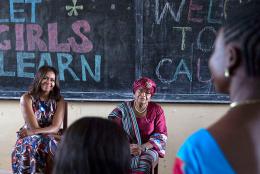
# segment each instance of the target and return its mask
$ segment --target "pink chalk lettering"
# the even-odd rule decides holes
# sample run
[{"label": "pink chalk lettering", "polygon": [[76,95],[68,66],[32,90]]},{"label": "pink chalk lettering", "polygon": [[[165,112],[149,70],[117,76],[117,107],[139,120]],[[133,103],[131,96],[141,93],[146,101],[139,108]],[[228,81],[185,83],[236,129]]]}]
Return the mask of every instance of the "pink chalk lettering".
[{"label": "pink chalk lettering", "polygon": [[43,32],[41,26],[37,24],[27,24],[26,27],[27,35],[28,51],[35,51],[36,49],[36,44],[40,52],[41,51],[47,51],[47,47],[45,43],[41,38]]},{"label": "pink chalk lettering", "polygon": [[[7,50],[11,49],[11,47],[10,40],[2,40],[4,41],[0,42],[0,50]],[[9,26],[5,25],[0,25],[0,34],[4,32],[9,31]]]},{"label": "pink chalk lettering", "polygon": [[15,31],[16,41],[15,45],[16,43],[16,51],[24,51],[24,25],[22,24],[16,24],[15,27]]},{"label": "pink chalk lettering", "polygon": [[52,52],[70,52],[70,44],[68,43],[58,43],[58,38],[57,23],[52,23],[48,24],[48,35],[49,47],[49,51]]},{"label": "pink chalk lettering", "polygon": [[82,43],[80,44],[77,43],[75,39],[75,38],[72,37],[68,38],[68,40],[70,44],[73,51],[77,53],[85,53],[89,52],[93,49],[93,45],[91,41],[82,33],[81,32],[80,30],[83,29],[83,32],[86,33],[90,31],[90,27],[89,23],[85,20],[78,20],[72,24],[72,28],[75,33],[76,34],[82,39]]},{"label": "pink chalk lettering", "polygon": [[201,23],[203,20],[202,18],[198,18],[192,17],[192,11],[198,11],[202,10],[203,6],[201,5],[193,4],[193,0],[190,0],[189,9],[188,15],[188,19],[189,21]]}]

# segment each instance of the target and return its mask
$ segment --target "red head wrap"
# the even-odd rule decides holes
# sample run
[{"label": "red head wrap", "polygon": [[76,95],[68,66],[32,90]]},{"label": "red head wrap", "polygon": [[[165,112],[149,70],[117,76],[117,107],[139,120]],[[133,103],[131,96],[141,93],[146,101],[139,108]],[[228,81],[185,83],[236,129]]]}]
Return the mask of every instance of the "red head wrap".
[{"label": "red head wrap", "polygon": [[139,90],[137,89],[142,88],[148,90],[151,94],[153,96],[156,90],[156,85],[154,81],[146,77],[143,77],[139,79],[134,81],[133,87],[133,91],[135,94],[136,90]]}]

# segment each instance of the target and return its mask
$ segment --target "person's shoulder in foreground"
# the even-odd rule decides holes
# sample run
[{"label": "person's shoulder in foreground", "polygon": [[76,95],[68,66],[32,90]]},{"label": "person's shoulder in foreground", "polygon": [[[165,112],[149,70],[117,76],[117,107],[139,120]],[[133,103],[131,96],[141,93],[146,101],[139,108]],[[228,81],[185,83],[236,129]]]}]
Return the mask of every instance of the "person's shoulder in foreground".
[{"label": "person's shoulder in foreground", "polygon": [[178,152],[175,161],[175,165],[173,169],[173,174],[191,174],[195,173],[214,174],[218,174],[222,173],[229,174],[233,174],[235,173],[228,162],[225,158],[223,153],[214,139],[209,132],[205,129],[200,129],[189,137],[181,147]]}]

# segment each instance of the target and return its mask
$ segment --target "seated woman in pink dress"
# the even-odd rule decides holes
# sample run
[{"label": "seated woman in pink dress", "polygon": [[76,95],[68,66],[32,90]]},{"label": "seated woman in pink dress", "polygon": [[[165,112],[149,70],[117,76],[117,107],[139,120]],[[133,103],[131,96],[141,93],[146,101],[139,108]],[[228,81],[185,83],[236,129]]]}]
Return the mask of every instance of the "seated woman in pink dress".
[{"label": "seated woman in pink dress", "polygon": [[13,173],[28,173],[32,174],[37,173],[51,173],[51,167],[55,151],[56,151],[58,141],[60,137],[58,133],[63,120],[64,114],[64,102],[63,98],[60,94],[59,82],[57,72],[53,67],[48,66],[44,66],[39,69],[31,86],[30,91],[21,96],[20,102],[22,113],[25,123],[22,128],[18,131],[17,140],[14,149],[12,153],[12,167]]},{"label": "seated woman in pink dress", "polygon": [[128,138],[130,143],[131,161],[131,173],[136,174],[149,174],[151,170],[152,164],[159,157],[164,157],[165,153],[165,149],[167,137],[167,131],[164,112],[160,105],[150,101],[155,92],[156,88],[155,82],[148,78],[144,77],[143,78],[136,80],[133,85],[134,100],[125,102],[121,104],[116,108],[109,114],[108,118],[113,120],[117,122],[124,130],[128,134]]}]

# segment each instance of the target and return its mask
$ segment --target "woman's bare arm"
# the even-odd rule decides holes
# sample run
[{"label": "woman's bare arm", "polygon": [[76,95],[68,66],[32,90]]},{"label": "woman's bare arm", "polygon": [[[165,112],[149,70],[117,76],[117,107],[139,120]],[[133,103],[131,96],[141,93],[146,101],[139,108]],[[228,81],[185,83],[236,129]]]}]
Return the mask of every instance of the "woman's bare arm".
[{"label": "woman's bare arm", "polygon": [[29,95],[27,94],[26,94],[22,96],[21,101],[21,105],[22,111],[25,121],[28,126],[28,129],[22,131],[21,134],[24,136],[42,133],[56,133],[58,132],[63,121],[64,116],[64,112],[65,108],[64,99],[62,98],[57,102],[57,106],[55,114],[53,118],[52,124],[50,126],[43,128],[40,127],[34,115],[32,107],[32,101]]}]

